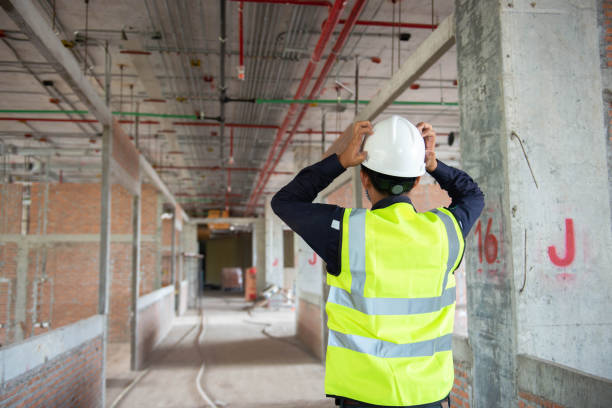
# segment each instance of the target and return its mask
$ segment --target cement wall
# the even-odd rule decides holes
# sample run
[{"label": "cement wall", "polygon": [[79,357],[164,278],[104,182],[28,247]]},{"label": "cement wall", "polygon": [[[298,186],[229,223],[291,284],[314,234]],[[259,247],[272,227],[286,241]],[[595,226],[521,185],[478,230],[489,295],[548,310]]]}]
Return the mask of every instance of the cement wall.
[{"label": "cement wall", "polygon": [[177,316],[182,316],[186,312],[188,307],[189,287],[189,282],[186,280],[180,281],[178,299],[177,312]]},{"label": "cement wall", "polygon": [[283,222],[273,211],[270,204],[272,196],[267,196],[265,207],[265,234],[266,256],[266,270],[265,274],[266,280],[266,285],[274,284],[280,288],[284,288],[284,271],[283,234],[282,226]]},{"label": "cement wall", "polygon": [[571,2],[543,1],[484,2],[458,0],[456,4],[457,37],[463,166],[478,183],[486,195],[486,207],[466,245],[468,280],[468,332],[474,355],[474,397],[476,406],[514,407],[519,401],[516,372],[520,372],[518,354],[525,355],[602,377],[612,377],[609,309],[612,305],[609,292],[612,277],[609,273],[611,238],[608,168],[603,123],[602,88],[597,29],[597,1],[584,1],[578,6]]},{"label": "cement wall", "polygon": [[145,366],[151,353],[158,343],[163,340],[170,330],[175,316],[175,301],[174,290],[172,286],[167,286],[139,298],[138,301],[137,335],[138,341],[138,367]]},{"label": "cement wall", "polygon": [[26,407],[73,406],[100,407],[102,399],[102,343],[103,319],[100,314],[78,322],[0,349],[0,407]]}]

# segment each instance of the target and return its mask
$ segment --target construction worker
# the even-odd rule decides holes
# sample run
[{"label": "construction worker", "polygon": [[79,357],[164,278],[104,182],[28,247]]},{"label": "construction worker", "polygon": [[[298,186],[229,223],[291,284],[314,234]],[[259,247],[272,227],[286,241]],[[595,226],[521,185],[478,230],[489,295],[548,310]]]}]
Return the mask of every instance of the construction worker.
[{"label": "construction worker", "polygon": [[[430,124],[419,123],[416,127],[403,117],[393,116],[373,126],[368,122],[358,122],[353,125],[350,143],[339,156],[334,154],[304,169],[273,197],[272,206],[276,214],[298,233],[327,264],[329,291],[326,307],[329,332],[326,359],[325,391],[327,396],[335,398],[337,405],[349,407],[440,407],[449,402],[455,374],[451,346],[455,306],[455,270],[462,259],[465,237],[484,207],[484,196],[474,181],[464,172],[446,165],[435,158],[435,133]],[[347,168],[361,165],[361,182],[372,205],[371,210],[347,209],[333,205],[312,203],[316,196]],[[451,206],[418,214],[406,194],[417,185],[426,170],[452,198]]]}]

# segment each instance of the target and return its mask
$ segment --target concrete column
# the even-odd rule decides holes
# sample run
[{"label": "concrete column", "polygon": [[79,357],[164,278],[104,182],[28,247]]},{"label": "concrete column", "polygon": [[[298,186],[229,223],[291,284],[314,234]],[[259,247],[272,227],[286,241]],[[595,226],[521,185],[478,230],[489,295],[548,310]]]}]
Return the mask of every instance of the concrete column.
[{"label": "concrete column", "polygon": [[138,361],[138,308],[140,268],[140,253],[141,221],[141,196],[136,194],[133,198],[132,223],[133,232],[132,245],[132,259],[131,282],[131,300],[130,323],[130,367],[133,371],[139,369],[140,361]]},{"label": "concrete column", "polygon": [[171,280],[172,284],[176,289],[176,230],[176,210],[175,208],[172,214],[171,225]]},{"label": "concrete column", "polygon": [[103,125],[102,150],[102,170],[101,203],[100,245],[99,256],[99,284],[98,307],[98,314],[103,315],[104,324],[103,322],[104,331],[102,349],[102,377],[103,381],[102,394],[102,404],[105,404],[106,394],[104,383],[106,379],[106,352],[109,330],[108,326],[110,295],[111,266],[110,261],[111,219],[111,168],[112,146],[112,127],[108,125]]},{"label": "concrete column", "polygon": [[260,218],[252,224],[252,256],[253,258],[252,263],[256,268],[257,273],[256,278],[256,286],[258,294],[265,289],[266,281],[266,251],[265,228],[265,218]]},{"label": "concrete column", "polygon": [[266,284],[274,284],[281,288],[283,287],[284,268],[283,243],[282,222],[274,213],[270,204],[272,196],[266,196],[265,219],[265,234],[266,256]]},{"label": "concrete column", "polygon": [[596,0],[586,0],[580,3],[549,1],[519,1],[495,2],[472,0],[457,0],[455,5],[461,115],[461,144],[463,167],[479,184],[486,196],[486,208],[466,242],[468,317],[468,332],[474,355],[473,394],[475,407],[508,407],[517,405],[517,354],[526,354],[600,376],[609,377],[612,364],[612,345],[609,341],[611,304],[608,292],[600,288],[611,287],[610,262],[610,212],[601,97],[602,87],[598,43]]}]

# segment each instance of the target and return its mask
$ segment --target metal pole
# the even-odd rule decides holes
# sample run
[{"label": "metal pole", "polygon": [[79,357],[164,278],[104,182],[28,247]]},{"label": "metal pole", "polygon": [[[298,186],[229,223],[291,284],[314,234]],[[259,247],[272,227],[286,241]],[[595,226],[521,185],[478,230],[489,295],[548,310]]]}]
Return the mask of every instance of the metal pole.
[{"label": "metal pole", "polygon": [[[105,386],[106,374],[106,356],[108,337],[108,321],[109,299],[110,277],[110,257],[111,215],[111,179],[112,133],[112,123],[103,123],[102,150],[101,208],[100,240],[99,261],[99,286],[98,313],[103,315],[102,367],[102,399],[101,406],[105,406],[106,394]],[[105,95],[106,105],[109,106],[110,102],[110,67],[111,63],[107,43],[105,47]]]},{"label": "metal pole", "polygon": [[140,116],[139,114],[140,102],[136,102],[136,108],[135,127],[135,133],[134,137],[136,149],[139,150],[139,126]]},{"label": "metal pole", "polygon": [[220,59],[219,57],[220,65],[220,109],[220,127],[219,131],[220,135],[220,162],[223,163],[224,155],[223,157],[224,145],[225,109],[225,105],[227,101],[225,77],[225,64],[226,34],[226,0],[220,0]]},{"label": "metal pole", "polygon": [[131,288],[131,325],[130,348],[131,356],[130,367],[133,372],[140,369],[140,361],[138,357],[138,309],[139,287],[140,248],[141,211],[141,190],[138,194],[133,196],[132,224],[133,228],[132,253]]},{"label": "metal pole", "polygon": [[175,238],[176,232],[175,228],[176,218],[176,206],[172,214],[171,224],[171,279],[172,285],[176,288],[176,275],[175,242]]},{"label": "metal pole", "polygon": [[[138,357],[138,309],[139,287],[140,251],[141,225],[141,184],[139,178],[138,194],[133,196],[132,221],[133,232],[132,247],[131,293],[131,323],[130,327],[131,331],[130,336],[130,367],[133,372],[140,369],[140,361]],[[139,118],[137,115],[135,123],[135,132],[134,137],[136,149],[139,149]],[[139,112],[139,103],[136,104],[136,112]]]},{"label": "metal pole", "polygon": [[321,145],[322,153],[321,151],[322,156],[323,156],[325,152],[325,148],[326,128],[326,112],[322,108],[321,112],[322,110],[321,133],[322,137],[321,138]]},{"label": "metal pole", "polygon": [[357,54],[355,57],[355,116],[356,118],[358,114],[359,96],[359,57]]}]

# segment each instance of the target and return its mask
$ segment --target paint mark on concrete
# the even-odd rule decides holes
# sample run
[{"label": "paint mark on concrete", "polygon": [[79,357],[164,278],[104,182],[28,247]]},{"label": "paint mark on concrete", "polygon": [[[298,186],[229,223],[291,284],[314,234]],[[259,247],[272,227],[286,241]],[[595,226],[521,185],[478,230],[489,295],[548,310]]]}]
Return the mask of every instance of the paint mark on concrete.
[{"label": "paint mark on concrete", "polygon": [[317,254],[313,252],[313,256],[312,259],[309,259],[308,262],[310,265],[315,265],[317,261]]},{"label": "paint mark on concrete", "polygon": [[569,218],[565,220],[566,231],[565,236],[565,255],[562,257],[559,256],[555,247],[556,246],[548,246],[548,254],[551,261],[554,265],[561,267],[566,267],[572,264],[574,260],[575,256],[575,239],[574,232],[573,219]]}]

